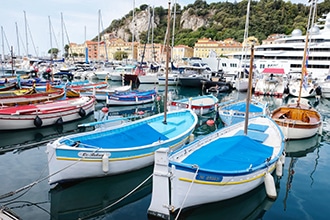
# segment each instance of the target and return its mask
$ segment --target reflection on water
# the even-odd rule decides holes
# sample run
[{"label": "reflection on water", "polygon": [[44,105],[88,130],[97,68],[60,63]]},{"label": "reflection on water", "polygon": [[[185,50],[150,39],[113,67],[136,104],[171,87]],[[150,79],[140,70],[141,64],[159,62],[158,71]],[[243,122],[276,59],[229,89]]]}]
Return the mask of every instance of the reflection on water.
[{"label": "reflection on water", "polygon": [[285,145],[286,157],[291,159],[290,160],[288,167],[288,176],[286,182],[286,189],[285,196],[283,201],[284,205],[284,210],[288,209],[287,208],[287,200],[289,196],[292,186],[294,177],[296,173],[296,165],[299,159],[308,156],[306,155],[312,153],[316,150],[317,151],[315,161],[315,165],[314,163],[313,169],[309,176],[311,180],[310,186],[311,185],[312,186],[314,182],[313,174],[315,173],[317,167],[319,156],[319,149],[321,138],[318,134],[314,136],[306,139],[296,140],[291,140],[287,141]]},{"label": "reflection on water", "polygon": [[144,200],[151,192],[151,178],[148,178],[152,172],[152,166],[149,167],[136,171],[124,174],[109,177],[89,179],[82,181],[63,184],[58,185],[49,191],[51,204],[51,215],[53,219],[89,219],[92,217],[103,216],[107,213],[112,213],[116,210],[116,214],[125,210],[125,211],[122,215],[126,212],[126,216],[120,219],[126,219],[133,212],[137,212],[133,210],[139,207],[141,213],[141,208],[144,207],[143,211],[147,212],[147,204],[141,206],[140,200],[146,201]]},{"label": "reflection on water", "polygon": [[[76,219],[80,218],[97,219],[147,219],[147,211],[150,201],[151,185],[150,181],[132,192],[137,185],[148,178],[152,172],[152,167],[123,175],[87,180],[59,186],[51,190],[46,180],[21,191],[20,195],[11,196],[3,198],[1,196],[30,184],[38,178],[48,176],[47,172],[40,175],[40,170],[47,166],[47,158],[44,144],[36,148],[32,148],[36,142],[49,141],[49,138],[55,138],[71,132],[82,132],[76,127],[80,124],[94,121],[94,114],[84,120],[66,124],[61,127],[51,127],[14,132],[1,133],[0,150],[4,150],[0,158],[0,171],[5,178],[1,178],[0,197],[0,205],[7,205],[20,215],[24,219]],[[328,195],[320,196],[319,192],[327,192],[330,186],[327,180],[329,170],[330,114],[329,110],[330,101],[322,99],[316,108],[323,115],[323,137],[316,136],[302,140],[291,140],[286,143],[286,163],[284,167],[282,179],[278,179],[276,184],[279,197],[274,201],[267,198],[263,185],[248,193],[234,199],[183,210],[178,219],[303,219],[307,216],[311,219],[322,219],[324,213],[328,213]],[[146,105],[130,107],[110,107],[106,116],[124,115],[125,116],[141,114],[141,117],[163,112],[163,96],[160,101]],[[199,122],[194,133],[197,138],[222,127],[220,120],[213,113],[199,118]],[[203,95],[202,91],[189,88],[171,87],[169,91],[174,99],[187,98],[197,95]],[[236,98],[244,99],[247,94],[234,91],[229,94],[218,93],[217,97],[221,102]],[[286,100],[264,96],[258,98],[268,102],[269,108],[273,109],[284,104]],[[101,111],[105,104],[101,102],[96,105],[95,119],[99,119],[104,116]],[[155,85],[140,85],[141,89],[148,89]],[[158,90],[162,96],[164,91],[160,86]],[[208,122],[213,119],[214,124]],[[301,204],[303,200],[307,204]],[[130,195],[124,198],[131,191]],[[15,148],[5,148],[10,146]],[[299,208],[303,207],[303,211]]]}]

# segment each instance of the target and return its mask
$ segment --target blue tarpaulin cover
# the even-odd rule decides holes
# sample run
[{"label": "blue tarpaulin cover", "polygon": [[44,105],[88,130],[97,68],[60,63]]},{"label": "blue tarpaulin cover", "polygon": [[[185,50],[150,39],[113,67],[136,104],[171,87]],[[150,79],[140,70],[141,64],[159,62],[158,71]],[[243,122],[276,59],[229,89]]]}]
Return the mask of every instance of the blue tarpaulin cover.
[{"label": "blue tarpaulin cover", "polygon": [[188,164],[196,164],[202,169],[206,169],[222,171],[230,171],[247,170],[251,167],[257,166],[265,162],[266,159],[272,155],[273,148],[265,145],[253,140],[247,136],[241,135],[230,137],[220,138],[195,151],[185,159],[181,162]]},{"label": "blue tarpaulin cover", "polygon": [[130,147],[147,145],[159,140],[167,140],[168,138],[164,135],[160,133],[147,124],[141,124],[143,125],[133,127],[123,132],[116,133],[106,136],[101,136],[93,138],[86,139],[81,141],[83,144],[93,146],[98,146],[102,148],[126,148]]}]

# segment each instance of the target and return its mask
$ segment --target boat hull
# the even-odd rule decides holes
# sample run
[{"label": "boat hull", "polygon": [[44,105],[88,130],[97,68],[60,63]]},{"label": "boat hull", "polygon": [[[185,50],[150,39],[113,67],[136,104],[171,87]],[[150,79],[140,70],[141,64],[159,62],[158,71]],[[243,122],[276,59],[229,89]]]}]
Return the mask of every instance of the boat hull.
[{"label": "boat hull", "polygon": [[[268,117],[254,117],[249,120],[247,135],[243,135],[242,129],[244,122],[238,123],[221,129],[193,142],[182,148],[170,154],[166,149],[159,149],[155,155],[155,164],[154,168],[152,200],[148,212],[151,215],[166,218],[173,212],[186,208],[236,197],[250,191],[263,183],[266,175],[273,172],[280,157],[283,157],[284,139],[282,132],[273,120]],[[167,164],[167,169],[163,166]]]},{"label": "boat hull", "polygon": [[79,119],[93,112],[94,110],[94,98],[88,97],[81,97],[83,98],[73,99],[66,101],[64,106],[64,101],[60,101],[44,104],[36,105],[32,108],[26,109],[22,106],[23,108],[16,107],[13,111],[9,111],[9,108],[0,109],[0,130],[9,130],[24,129],[40,127],[59,124]]},{"label": "boat hull", "polygon": [[157,94],[155,90],[149,90],[147,91],[133,91],[124,93],[112,94],[107,96],[106,98],[106,102],[108,106],[118,106],[137,105],[149,103],[155,101],[156,97]]},{"label": "boat hull", "polygon": [[[50,184],[68,180],[113,175],[133,171],[152,164],[154,160],[154,151],[162,147],[171,149],[175,149],[181,146],[185,143],[197,124],[198,118],[191,110],[184,110],[167,114],[167,124],[163,123],[163,113],[129,123],[104,129],[100,129],[82,134],[71,135],[57,140],[47,145],[47,151],[49,162]],[[78,147],[73,146],[78,141],[80,142]]]},{"label": "boat hull", "polygon": [[[230,101],[227,103],[222,103],[219,105],[218,112],[219,116],[222,121],[226,126],[241,122],[245,120],[246,108],[246,101],[242,100],[240,101]],[[266,115],[267,111],[267,105],[257,101],[251,101],[249,108],[249,118],[257,116]]]},{"label": "boat hull", "polygon": [[317,111],[310,107],[306,105],[300,104],[299,108],[296,104],[288,104],[290,105],[280,107],[276,109],[272,112],[272,118],[278,125],[281,128],[286,139],[302,139],[311,137],[316,134],[321,132],[322,124],[322,117]]},{"label": "boat hull", "polygon": [[187,108],[192,109],[196,114],[201,115],[207,114],[215,110],[215,107],[218,102],[218,100],[215,96],[211,95],[205,95],[203,96],[199,96],[186,99],[176,100],[171,101],[170,104],[170,110],[186,109]]}]

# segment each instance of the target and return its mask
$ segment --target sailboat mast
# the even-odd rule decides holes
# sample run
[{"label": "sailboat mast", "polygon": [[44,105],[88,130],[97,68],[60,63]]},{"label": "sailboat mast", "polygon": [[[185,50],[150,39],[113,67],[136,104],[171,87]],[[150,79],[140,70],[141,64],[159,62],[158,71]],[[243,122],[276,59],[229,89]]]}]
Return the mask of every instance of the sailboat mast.
[{"label": "sailboat mast", "polygon": [[171,7],[171,1],[169,0],[168,3],[168,9],[167,26],[166,39],[166,43],[165,48],[166,46],[166,70],[165,75],[166,73],[165,88],[164,105],[164,119],[163,123],[166,124],[167,122],[167,107],[168,89],[168,80],[169,62],[169,47],[170,29],[171,11],[170,5]]},{"label": "sailboat mast", "polygon": [[249,110],[251,98],[252,90],[252,77],[254,55],[254,45],[251,46],[250,64],[249,70],[250,72],[249,77],[249,81],[248,79],[249,84],[247,93],[246,106],[245,119],[244,130],[244,134],[247,135],[248,122],[249,116]]},{"label": "sailboat mast", "polygon": [[135,30],[136,26],[135,25],[135,0],[133,0],[133,4],[132,19],[133,26],[132,35],[132,61],[131,61],[133,65],[134,53],[134,46]]},{"label": "sailboat mast", "polygon": [[28,34],[27,25],[26,12],[24,11],[23,10],[24,14],[25,27],[26,41],[26,56],[28,57],[29,56],[28,45]]},{"label": "sailboat mast", "polygon": [[[305,76],[307,76],[307,67],[306,63],[307,57],[307,53],[309,37],[309,31],[313,24],[313,22],[311,23],[311,17],[313,17],[314,17],[313,10],[313,8],[315,12],[316,2],[312,1],[312,4],[310,10],[308,21],[306,28],[306,34],[304,51],[303,55],[302,68],[300,86],[299,93],[297,103],[298,108],[300,105],[301,96],[302,90],[303,85]],[[314,19],[312,18],[312,19],[313,21]]]},{"label": "sailboat mast", "polygon": [[97,61],[101,60],[99,59],[100,51],[100,18],[101,14],[100,16],[101,11],[99,9],[98,14],[98,37],[97,52]]},{"label": "sailboat mast", "polygon": [[16,31],[16,35],[17,39],[16,38],[17,42],[17,56],[20,57],[20,50],[19,35],[17,22],[15,22]]},{"label": "sailboat mast", "polygon": [[53,53],[52,38],[52,34],[51,23],[50,16],[48,16],[49,20],[49,26],[50,38],[50,42],[51,50],[50,48],[51,61],[53,57]]}]

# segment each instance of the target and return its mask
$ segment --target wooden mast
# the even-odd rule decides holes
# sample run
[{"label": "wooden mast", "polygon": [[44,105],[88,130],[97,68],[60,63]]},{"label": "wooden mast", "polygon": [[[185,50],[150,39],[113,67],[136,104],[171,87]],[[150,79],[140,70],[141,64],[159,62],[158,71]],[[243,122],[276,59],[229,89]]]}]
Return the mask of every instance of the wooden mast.
[{"label": "wooden mast", "polygon": [[245,121],[244,128],[244,134],[247,135],[247,131],[249,116],[249,110],[251,98],[252,90],[252,81],[253,69],[254,51],[254,45],[252,45],[251,48],[250,62],[249,73],[249,78],[248,83],[249,81],[248,87],[246,103]]},{"label": "wooden mast", "polygon": [[171,5],[171,1],[169,0],[168,3],[168,12],[167,23],[166,40],[166,45],[165,43],[166,51],[166,67],[165,72],[166,76],[165,83],[165,88],[164,105],[164,119],[163,123],[166,124],[167,122],[167,107],[168,89],[168,80],[169,62],[169,47],[170,29],[170,25],[171,11],[170,7]]}]

